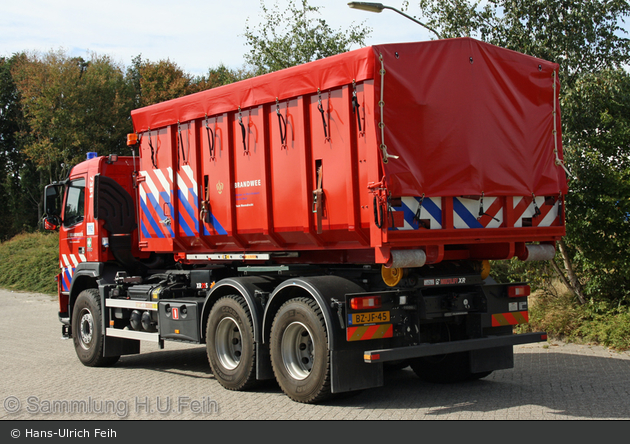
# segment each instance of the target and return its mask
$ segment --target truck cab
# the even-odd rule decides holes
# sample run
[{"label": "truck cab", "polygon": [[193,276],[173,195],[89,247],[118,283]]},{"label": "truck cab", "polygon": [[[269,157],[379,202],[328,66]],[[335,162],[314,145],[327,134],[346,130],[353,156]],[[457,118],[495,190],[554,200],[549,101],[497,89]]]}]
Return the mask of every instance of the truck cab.
[{"label": "truck cab", "polygon": [[[45,207],[44,224],[46,229],[59,231],[59,260],[60,272],[58,276],[59,316],[63,322],[68,323],[75,298],[84,288],[96,287],[91,269],[95,263],[120,263],[137,267],[136,259],[149,256],[140,252],[137,247],[134,177],[136,158],[115,155],[102,156],[89,152],[86,160],[73,167],[65,180],[48,185],[45,189]],[[85,274],[88,278],[82,279]]]}]

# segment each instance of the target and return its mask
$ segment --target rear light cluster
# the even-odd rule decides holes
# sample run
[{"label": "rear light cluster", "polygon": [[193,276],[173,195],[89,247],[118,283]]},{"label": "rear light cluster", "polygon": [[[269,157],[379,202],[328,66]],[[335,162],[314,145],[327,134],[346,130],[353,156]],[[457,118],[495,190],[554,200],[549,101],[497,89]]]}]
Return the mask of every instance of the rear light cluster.
[{"label": "rear light cluster", "polygon": [[509,286],[508,289],[508,297],[512,298],[516,298],[528,296],[530,295],[530,286],[528,285],[520,285],[516,286]]},{"label": "rear light cluster", "polygon": [[354,297],[350,299],[350,307],[354,310],[374,309],[379,308],[382,306],[381,296],[367,296],[365,297]]}]

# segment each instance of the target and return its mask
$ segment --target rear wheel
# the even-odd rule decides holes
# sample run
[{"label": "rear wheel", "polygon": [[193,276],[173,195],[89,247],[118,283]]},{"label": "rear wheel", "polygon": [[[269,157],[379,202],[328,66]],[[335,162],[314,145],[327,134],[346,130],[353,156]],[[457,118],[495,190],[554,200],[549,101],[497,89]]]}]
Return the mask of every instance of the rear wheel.
[{"label": "rear wheel", "polygon": [[247,305],[243,298],[239,296],[231,295],[220,299],[215,303],[209,315],[207,327],[207,354],[214,376],[222,386],[230,390],[245,390],[252,387],[256,382],[254,337],[252,321]]},{"label": "rear wheel", "polygon": [[406,368],[410,366],[410,361],[408,360],[395,360],[397,361],[392,361],[384,362],[383,365],[383,369],[386,371],[398,371]]},{"label": "rear wheel", "polygon": [[102,329],[102,317],[100,301],[100,296],[97,289],[86,289],[79,294],[73,308],[72,325],[72,333],[75,350],[79,359],[84,365],[94,367],[107,366],[112,365],[119,360],[120,356],[106,357],[103,356],[104,346],[104,337]]},{"label": "rear wheel", "polygon": [[275,317],[271,331],[270,349],[272,366],[277,381],[284,393],[295,401],[305,403],[316,403],[331,396],[330,363],[326,328],[322,313],[315,301],[307,298],[295,298],[282,305]]}]

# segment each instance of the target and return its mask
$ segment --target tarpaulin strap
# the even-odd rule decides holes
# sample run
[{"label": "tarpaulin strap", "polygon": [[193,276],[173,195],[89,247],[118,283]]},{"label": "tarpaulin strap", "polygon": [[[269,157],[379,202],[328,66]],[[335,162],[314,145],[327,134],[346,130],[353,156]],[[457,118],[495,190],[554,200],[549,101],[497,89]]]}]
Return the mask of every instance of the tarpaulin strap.
[{"label": "tarpaulin strap", "polygon": [[154,169],[157,169],[157,166],[155,156],[155,151],[152,143],[151,136],[151,131],[150,128],[148,132],[149,140],[149,146],[151,150],[151,158],[152,164]]},{"label": "tarpaulin strap", "polygon": [[418,208],[414,216],[414,217],[413,221],[418,223],[419,224],[420,224],[421,218],[422,207],[425,196],[425,194],[423,193],[420,199]]},{"label": "tarpaulin strap", "polygon": [[239,109],[239,124],[241,128],[242,134],[242,138],[244,150],[244,155],[248,155],[248,151],[246,143],[246,130],[244,125],[242,121],[242,114],[240,106]]},{"label": "tarpaulin strap", "polygon": [[359,133],[362,133],[361,120],[359,109],[360,105],[359,105],[357,96],[356,87],[356,83],[354,79],[353,80],[353,87],[352,100],[353,112],[355,112],[357,116],[357,118]]},{"label": "tarpaulin strap", "polygon": [[479,215],[477,219],[481,219],[481,217],[486,216],[490,217],[494,220],[498,222],[500,222],[501,221],[497,218],[488,214],[484,211],[483,202],[484,197],[484,193],[483,191],[480,198],[479,209]]},{"label": "tarpaulin strap", "polygon": [[208,117],[206,113],[205,118],[205,126],[207,134],[209,148],[210,160],[213,161],[215,160],[215,139],[214,134],[212,130],[209,126],[208,123]]},{"label": "tarpaulin strap", "polygon": [[533,192],[532,195],[532,201],[534,208],[534,213],[533,217],[538,217],[542,214],[536,203],[536,198]]},{"label": "tarpaulin strap", "polygon": [[323,165],[320,165],[317,170],[317,189],[313,193],[313,205],[312,212],[317,214],[317,234],[321,234],[323,231],[322,227],[323,211],[324,207],[323,176]]},{"label": "tarpaulin strap", "polygon": [[380,53],[379,58],[381,64],[381,68],[379,72],[381,79],[380,98],[379,102],[380,114],[380,118],[379,127],[381,131],[381,143],[380,148],[382,152],[382,159],[383,163],[388,163],[389,158],[397,159],[400,156],[392,155],[388,154],[384,136],[385,134],[384,109],[384,81],[386,72],[384,66],[383,57]]},{"label": "tarpaulin strap", "polygon": [[276,112],[278,117],[278,121],[282,148],[285,149],[288,147],[286,142],[287,138],[287,126],[286,119],[282,115],[280,111],[280,107],[279,102],[277,97],[276,100]]},{"label": "tarpaulin strap", "polygon": [[[184,147],[183,142],[181,131],[181,126],[179,120],[178,122],[178,135],[177,142],[178,140],[178,145],[181,146],[182,159],[184,163],[185,166],[187,163]],[[178,153],[178,169],[179,167],[179,147],[177,151]]]},{"label": "tarpaulin strap", "polygon": [[552,74],[553,84],[553,134],[554,144],[555,164],[561,166],[569,177],[576,179],[570,172],[564,163],[559,157],[558,143],[557,126],[557,106],[556,102],[557,96],[556,71],[554,70]]},{"label": "tarpaulin strap", "polygon": [[383,227],[384,221],[384,217],[382,205],[380,205],[379,200],[375,194],[373,202],[375,224],[379,229]]},{"label": "tarpaulin strap", "polygon": [[326,140],[328,141],[329,139],[327,131],[327,126],[326,119],[324,114],[325,112],[322,105],[321,95],[321,91],[318,87],[318,110],[320,111],[322,118],[324,133]]},{"label": "tarpaulin strap", "polygon": [[393,227],[395,226],[394,219],[394,214],[391,203],[391,195],[388,195],[387,198],[386,202],[387,204],[387,214],[390,220],[391,226]]}]

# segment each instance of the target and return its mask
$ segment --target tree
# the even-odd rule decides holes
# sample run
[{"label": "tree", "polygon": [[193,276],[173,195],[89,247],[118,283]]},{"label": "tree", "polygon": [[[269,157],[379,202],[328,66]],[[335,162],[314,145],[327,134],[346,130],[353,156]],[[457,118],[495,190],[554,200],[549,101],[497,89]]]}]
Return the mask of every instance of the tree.
[{"label": "tree", "polygon": [[419,0],[423,20],[445,37],[473,36],[493,44],[559,63],[562,88],[561,100],[563,116],[563,142],[566,164],[578,180],[570,180],[570,191],[566,198],[567,237],[559,243],[562,268],[555,262],[550,262],[561,278],[583,303],[586,296],[628,300],[629,278],[627,263],[630,241],[628,194],[630,139],[627,104],[630,97],[627,78],[622,69],[630,60],[630,42],[620,25],[630,11],[630,5],[627,1],[569,0],[488,0],[484,6],[464,0]]},{"label": "tree", "polygon": [[277,3],[269,10],[261,0],[262,14],[264,18],[262,23],[252,28],[248,18],[245,32],[246,44],[251,47],[250,52],[244,55],[245,61],[252,66],[256,75],[271,72],[323,58],[350,50],[353,45],[363,46],[366,38],[370,35],[371,30],[363,26],[353,25],[347,30],[333,31],[323,18],[314,18],[321,8],[310,6],[307,0],[302,0],[298,6],[291,0],[286,10],[281,11]]},{"label": "tree", "polygon": [[627,1],[575,0],[488,0],[482,8],[479,1],[472,3],[466,0],[420,0],[419,4],[423,15],[429,25],[436,27],[444,38],[471,36],[496,45],[559,63],[561,68],[561,79],[566,86],[571,86],[580,74],[610,68],[620,68],[628,61],[630,54],[629,40],[623,36],[622,19],[630,13],[630,5]]},{"label": "tree", "polygon": [[24,157],[22,150],[25,139],[24,135],[28,133],[28,126],[23,114],[19,99],[19,94],[11,73],[13,66],[24,58],[24,54],[17,54],[9,58],[0,57],[0,200],[3,204],[3,210],[0,214],[0,240],[5,240],[24,230],[36,227],[38,213],[37,208],[39,189],[39,182],[33,174],[35,169],[32,163]]},{"label": "tree", "polygon": [[102,155],[126,152],[126,134],[132,130],[129,117],[132,95],[121,68],[108,57],[91,54],[89,61],[79,57],[70,57],[62,51],[52,51],[44,55],[32,54],[24,56],[13,66],[12,73],[20,98],[20,104],[29,128],[24,133],[23,154],[38,167],[43,176],[41,182],[46,183],[63,179],[71,166],[85,159],[86,152],[95,151]]},{"label": "tree", "polygon": [[567,239],[571,240],[569,253],[580,270],[589,276],[584,282],[586,292],[592,296],[601,299],[607,298],[622,299],[630,293],[630,75],[624,70],[605,70],[600,72],[584,74],[576,82],[573,88],[563,96],[562,106],[565,131],[564,138],[568,147],[566,159],[577,178],[572,184],[567,201]]},{"label": "tree", "polygon": [[253,77],[254,73],[244,68],[235,70],[229,68],[222,64],[218,65],[220,66],[208,69],[208,75],[195,79],[195,83],[199,91],[200,91],[226,85],[248,78]]},{"label": "tree", "polygon": [[222,64],[214,68],[210,68],[207,75],[196,77],[184,72],[177,64],[168,60],[163,60],[156,62],[152,62],[142,59],[141,54],[132,59],[132,63],[127,69],[126,78],[134,92],[133,108],[137,108],[147,106],[167,100],[173,99],[205,90],[229,84],[253,76],[245,70],[233,70]]},{"label": "tree", "polygon": [[157,62],[151,62],[147,60],[142,60],[141,54],[132,60],[132,63],[127,70],[127,78],[135,91],[134,108],[147,106],[193,93],[199,90],[192,75],[186,73],[175,63],[168,60],[161,60]]}]

